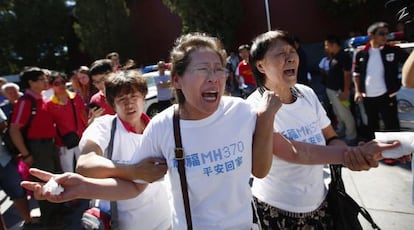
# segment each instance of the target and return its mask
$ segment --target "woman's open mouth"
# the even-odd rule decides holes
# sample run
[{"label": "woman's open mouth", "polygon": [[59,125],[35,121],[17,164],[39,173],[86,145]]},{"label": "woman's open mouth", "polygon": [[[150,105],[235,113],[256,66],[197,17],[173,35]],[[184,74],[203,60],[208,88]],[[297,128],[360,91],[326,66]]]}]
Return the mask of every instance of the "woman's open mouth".
[{"label": "woman's open mouth", "polygon": [[202,95],[203,99],[207,101],[216,101],[218,97],[218,91],[205,91],[207,92],[203,92]]},{"label": "woman's open mouth", "polygon": [[285,70],[284,71],[284,75],[291,76],[295,76],[296,72],[295,69],[287,69]]}]

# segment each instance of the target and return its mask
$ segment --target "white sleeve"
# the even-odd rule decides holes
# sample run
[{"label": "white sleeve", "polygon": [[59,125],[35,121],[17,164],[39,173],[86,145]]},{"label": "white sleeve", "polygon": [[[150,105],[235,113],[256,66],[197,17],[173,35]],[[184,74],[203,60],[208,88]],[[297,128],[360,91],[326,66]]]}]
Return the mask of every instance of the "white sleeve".
[{"label": "white sleeve", "polygon": [[[134,164],[139,162],[149,157],[157,157],[164,158],[160,148],[159,149],[158,141],[161,137],[162,135],[157,133],[154,129],[155,129],[151,122],[150,122],[148,126],[145,129],[139,145],[136,149],[132,157],[131,163]],[[146,181],[139,179],[134,180],[135,183],[147,183]]]},{"label": "white sleeve", "polygon": [[7,121],[7,118],[2,109],[0,109],[0,122]]},{"label": "white sleeve", "polygon": [[318,66],[320,67],[318,68],[325,70],[324,68],[325,58],[325,57],[321,59]]},{"label": "white sleeve", "polygon": [[159,145],[160,139],[163,135],[161,134],[157,134],[157,126],[153,126],[153,122],[150,122],[148,126],[145,129],[139,145],[136,149],[132,157],[131,162],[133,164],[137,163],[148,157],[163,157],[162,151]]},{"label": "white sleeve", "polygon": [[239,76],[239,66],[237,66],[235,71],[235,75],[238,76]]},{"label": "white sleeve", "polygon": [[111,115],[105,115],[94,119],[94,120],[86,129],[82,135],[82,137],[79,143],[79,148],[81,152],[85,146],[86,142],[89,141],[95,142],[96,144],[100,146],[101,149],[104,153],[104,151],[107,147],[109,143],[111,131],[113,117],[115,116]]}]

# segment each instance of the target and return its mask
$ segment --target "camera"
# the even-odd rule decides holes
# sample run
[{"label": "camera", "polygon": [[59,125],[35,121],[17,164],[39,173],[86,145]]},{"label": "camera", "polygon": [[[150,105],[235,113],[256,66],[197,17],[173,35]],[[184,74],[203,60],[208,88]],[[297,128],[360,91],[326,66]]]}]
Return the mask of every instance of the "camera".
[{"label": "camera", "polygon": [[397,22],[401,22],[405,24],[404,31],[405,36],[407,41],[413,42],[414,40],[414,4],[413,0],[390,0],[385,3],[385,7],[390,10],[395,14]]}]

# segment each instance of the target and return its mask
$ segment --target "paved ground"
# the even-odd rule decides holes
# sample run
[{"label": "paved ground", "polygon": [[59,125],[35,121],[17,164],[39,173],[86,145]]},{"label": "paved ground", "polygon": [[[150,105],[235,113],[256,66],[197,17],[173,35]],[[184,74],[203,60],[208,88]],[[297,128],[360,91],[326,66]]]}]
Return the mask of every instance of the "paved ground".
[{"label": "paved ground", "polygon": [[[8,198],[4,199],[4,195],[3,191],[0,191],[0,200],[2,201],[1,206],[1,212],[6,223],[8,230],[18,230],[22,229],[29,230],[41,230],[43,229],[41,225],[34,226],[22,227],[23,222],[18,213]],[[69,226],[64,230],[78,230],[82,229],[80,221],[83,211],[87,207],[88,203],[86,200],[82,200],[77,207],[72,209],[74,211],[65,219]],[[35,200],[30,200],[30,205],[32,209],[31,214],[33,216],[40,216],[40,211]]]},{"label": "paved ground", "polygon": [[[401,164],[394,166],[390,166],[382,164],[377,168],[364,172],[353,172],[346,169],[342,171],[347,192],[362,206],[367,209],[379,227],[384,230],[414,230],[414,206],[411,201],[412,199],[412,190],[413,176],[411,172],[411,163],[406,164]],[[371,229],[370,224],[360,217],[362,223],[365,229]]]},{"label": "paved ground", "polygon": [[[401,164],[394,166],[389,166],[381,163],[379,167],[366,172],[352,172],[346,169],[343,170],[343,177],[347,191],[359,204],[367,209],[375,221],[382,230],[414,230],[414,206],[411,202],[411,197],[413,178],[410,164]],[[1,190],[0,192],[1,210],[8,228],[12,230],[18,230],[22,221],[9,200],[5,197]],[[71,225],[70,230],[81,229],[79,223],[81,211],[85,206],[81,206],[73,211],[75,212],[67,219]],[[35,201],[31,201],[33,215],[41,215]],[[360,218],[365,229],[372,229],[368,223],[362,218]],[[40,226],[36,228],[25,228],[35,230],[42,229]]]}]

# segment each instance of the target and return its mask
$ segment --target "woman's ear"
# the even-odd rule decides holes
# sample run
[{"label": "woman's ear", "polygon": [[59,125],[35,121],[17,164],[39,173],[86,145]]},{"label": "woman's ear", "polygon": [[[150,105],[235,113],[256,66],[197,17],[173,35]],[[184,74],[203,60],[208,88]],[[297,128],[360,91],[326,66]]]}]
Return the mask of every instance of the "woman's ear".
[{"label": "woman's ear", "polygon": [[256,63],[256,67],[260,73],[261,72],[263,75],[265,72],[263,66],[262,61],[257,61]]},{"label": "woman's ear", "polygon": [[175,74],[170,78],[172,78],[172,82],[173,88],[177,89],[181,89],[180,77],[176,74]]},{"label": "woman's ear", "polygon": [[35,81],[31,80],[28,80],[27,83],[27,87],[30,88],[31,86]]}]

